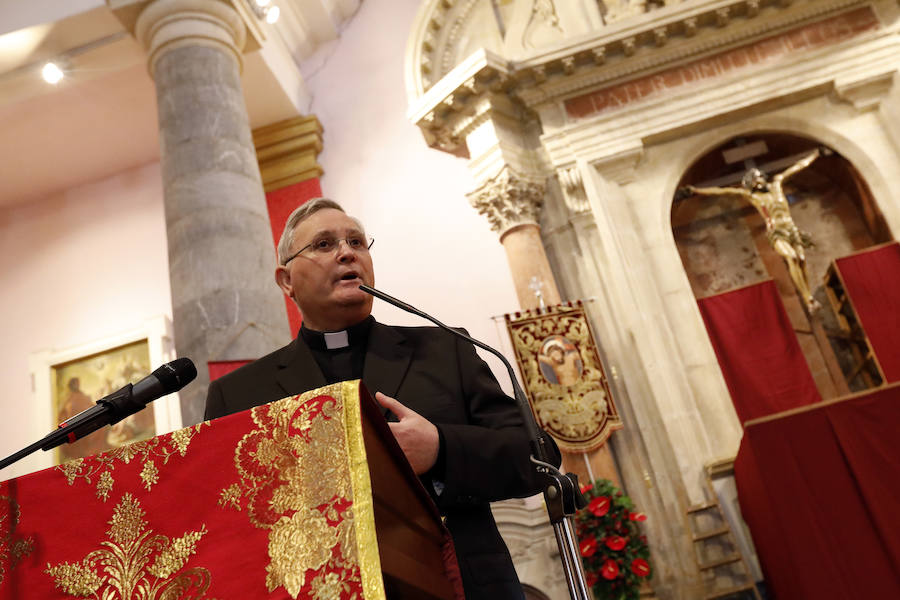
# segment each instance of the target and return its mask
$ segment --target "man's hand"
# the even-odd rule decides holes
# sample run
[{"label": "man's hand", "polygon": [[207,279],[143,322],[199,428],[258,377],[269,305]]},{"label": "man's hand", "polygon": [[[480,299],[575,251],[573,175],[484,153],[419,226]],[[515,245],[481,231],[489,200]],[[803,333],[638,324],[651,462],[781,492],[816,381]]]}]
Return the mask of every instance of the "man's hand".
[{"label": "man's hand", "polygon": [[437,428],[431,422],[393,398],[387,396],[381,392],[376,392],[375,398],[382,407],[390,411],[398,417],[399,421],[388,423],[394,436],[416,474],[421,475],[428,471],[436,462],[439,450],[439,436]]}]

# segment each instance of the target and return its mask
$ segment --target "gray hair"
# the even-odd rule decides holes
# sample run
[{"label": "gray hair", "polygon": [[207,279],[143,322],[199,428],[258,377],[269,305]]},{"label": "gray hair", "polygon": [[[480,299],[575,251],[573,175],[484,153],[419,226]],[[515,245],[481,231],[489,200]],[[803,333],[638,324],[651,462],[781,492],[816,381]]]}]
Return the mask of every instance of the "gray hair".
[{"label": "gray hair", "polygon": [[292,212],[288,218],[278,244],[277,249],[278,260],[280,265],[284,265],[286,260],[290,256],[294,232],[300,223],[318,211],[325,209],[334,209],[346,213],[340,204],[330,199],[322,197],[318,197],[309,200]]}]

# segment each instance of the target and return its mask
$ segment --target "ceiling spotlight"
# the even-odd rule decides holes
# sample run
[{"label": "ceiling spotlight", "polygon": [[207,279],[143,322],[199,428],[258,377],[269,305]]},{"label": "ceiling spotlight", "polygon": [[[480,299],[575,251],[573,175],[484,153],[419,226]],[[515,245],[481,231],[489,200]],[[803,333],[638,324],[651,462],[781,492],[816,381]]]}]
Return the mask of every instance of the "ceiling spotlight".
[{"label": "ceiling spotlight", "polygon": [[270,2],[270,0],[255,0],[256,5],[260,7],[264,7],[268,5]]},{"label": "ceiling spotlight", "polygon": [[55,62],[47,62],[42,69],[42,76],[47,83],[56,84],[64,78],[64,74],[61,68]]},{"label": "ceiling spotlight", "polygon": [[279,19],[280,13],[280,8],[276,5],[272,5],[266,9],[266,22],[270,24],[274,24]]}]

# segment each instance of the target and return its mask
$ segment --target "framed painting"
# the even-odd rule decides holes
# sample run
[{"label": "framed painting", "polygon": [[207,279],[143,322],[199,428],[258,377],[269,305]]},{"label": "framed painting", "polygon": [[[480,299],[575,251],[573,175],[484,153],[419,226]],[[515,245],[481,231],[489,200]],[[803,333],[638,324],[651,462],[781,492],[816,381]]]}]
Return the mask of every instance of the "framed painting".
[{"label": "framed painting", "polygon": [[[32,418],[46,423],[42,428],[46,434],[59,424],[95,404],[97,400],[145,377],[162,364],[175,358],[170,323],[168,317],[157,317],[132,330],[67,349],[44,351],[30,356],[30,363],[35,399]],[[42,468],[87,456],[175,430],[181,427],[180,408],[177,394],[172,394],[149,404],[143,410],[112,426],[105,427],[71,444],[64,444],[50,453],[37,453],[31,468]]]}]

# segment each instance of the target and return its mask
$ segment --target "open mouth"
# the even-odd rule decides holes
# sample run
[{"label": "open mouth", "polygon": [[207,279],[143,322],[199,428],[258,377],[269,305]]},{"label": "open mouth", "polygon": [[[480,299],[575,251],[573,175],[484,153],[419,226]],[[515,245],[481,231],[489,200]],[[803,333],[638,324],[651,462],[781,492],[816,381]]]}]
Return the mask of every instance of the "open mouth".
[{"label": "open mouth", "polygon": [[339,280],[342,281],[353,281],[359,279],[359,278],[358,274],[352,272],[342,275]]}]

